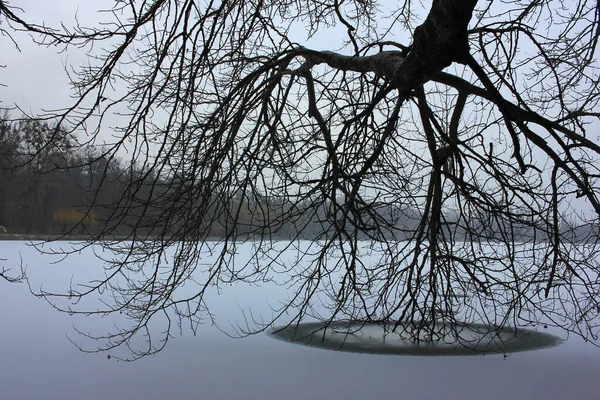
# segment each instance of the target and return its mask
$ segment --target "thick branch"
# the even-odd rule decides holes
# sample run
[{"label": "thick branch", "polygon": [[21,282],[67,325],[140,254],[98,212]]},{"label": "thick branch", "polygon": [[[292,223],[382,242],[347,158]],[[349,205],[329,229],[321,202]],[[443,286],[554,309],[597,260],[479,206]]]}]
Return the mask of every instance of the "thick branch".
[{"label": "thick branch", "polygon": [[477,0],[434,0],[428,16],[423,24],[416,28],[411,49],[405,60],[395,74],[394,84],[401,90],[410,90],[430,80],[434,75],[455,62],[465,63],[469,56],[468,33],[468,26]]},{"label": "thick branch", "polygon": [[342,55],[329,51],[318,51],[306,49],[302,49],[301,53],[307,61],[301,69],[310,69],[314,65],[325,63],[335,69],[365,73],[372,72],[391,81],[393,86],[406,93],[432,79],[435,75],[454,62],[466,63],[469,55],[468,34],[468,25],[477,0],[438,0],[433,2],[431,10],[423,24],[415,29],[414,37],[410,52],[405,56],[401,51],[383,51],[374,55],[359,57]]},{"label": "thick branch", "polygon": [[393,81],[396,72],[404,60],[404,57],[400,51],[383,51],[374,55],[359,57],[342,55],[331,51],[320,51],[305,49],[302,54],[307,61],[300,69],[304,70],[312,68],[312,66],[324,63],[333,68],[344,71],[351,71],[363,73],[373,72],[377,75]]}]

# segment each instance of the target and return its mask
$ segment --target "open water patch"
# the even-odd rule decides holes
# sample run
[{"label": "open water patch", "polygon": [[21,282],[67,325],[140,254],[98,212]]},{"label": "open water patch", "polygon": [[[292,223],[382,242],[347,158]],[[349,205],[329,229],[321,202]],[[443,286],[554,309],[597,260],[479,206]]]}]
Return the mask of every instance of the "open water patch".
[{"label": "open water patch", "polygon": [[528,329],[504,327],[500,328],[483,324],[471,323],[462,323],[454,326],[448,333],[440,334],[433,339],[417,338],[408,339],[406,334],[408,326],[401,323],[393,331],[394,323],[367,323],[360,321],[339,321],[330,323],[314,322],[297,324],[272,329],[269,333],[274,338],[292,343],[339,351],[378,354],[435,356],[503,354],[554,347],[564,343],[562,339],[549,333]]}]

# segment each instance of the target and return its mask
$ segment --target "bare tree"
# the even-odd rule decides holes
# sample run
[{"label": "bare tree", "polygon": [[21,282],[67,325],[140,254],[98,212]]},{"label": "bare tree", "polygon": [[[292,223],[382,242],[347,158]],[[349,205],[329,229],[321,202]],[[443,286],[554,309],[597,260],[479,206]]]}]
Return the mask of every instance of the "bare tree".
[{"label": "bare tree", "polygon": [[[118,332],[100,336],[102,349],[129,346],[137,335],[149,335],[152,320],[166,317],[169,328],[143,348],[132,348],[134,358],[161,350],[169,336],[171,318],[194,325],[211,314],[204,293],[225,283],[279,281],[289,286],[289,295],[268,321],[252,325],[257,332],[276,322],[292,324],[315,317],[325,321],[345,319],[391,324],[409,337],[433,339],[442,332],[458,332],[460,321],[484,323],[493,327],[550,325],[597,340],[600,303],[598,220],[600,214],[598,122],[599,78],[595,55],[600,28],[598,2],[435,0],[424,5],[416,1],[324,0],[193,1],[189,0],[117,1],[97,27],[53,28],[27,21],[27,15],[1,0],[2,30],[15,38],[25,30],[42,46],[94,46],[94,56],[70,77],[76,97],[72,107],[45,116],[95,139],[105,118],[115,111],[128,116],[102,160],[111,160],[127,148],[131,167],[126,190],[109,206],[112,212],[94,243],[113,246],[102,239],[127,223],[130,242],[114,244],[124,257],[107,263],[105,279],[63,295],[75,300],[107,290],[114,296],[105,309],[78,311],[102,314],[124,313],[132,324]],[[332,26],[342,27],[346,38],[340,48],[323,50],[305,47],[300,41]],[[310,237],[297,260],[283,259],[277,240],[284,230],[292,233],[291,241]],[[231,255],[239,241],[257,241],[248,263],[235,264]],[[219,232],[220,252],[212,264],[200,268],[201,252],[211,246],[212,233]],[[360,249],[367,242],[379,257],[377,263],[366,263]],[[193,296],[177,297],[178,289],[191,280],[198,286]],[[412,38],[405,44],[394,39],[404,33]],[[307,27],[306,35],[292,35],[300,27]]]}]

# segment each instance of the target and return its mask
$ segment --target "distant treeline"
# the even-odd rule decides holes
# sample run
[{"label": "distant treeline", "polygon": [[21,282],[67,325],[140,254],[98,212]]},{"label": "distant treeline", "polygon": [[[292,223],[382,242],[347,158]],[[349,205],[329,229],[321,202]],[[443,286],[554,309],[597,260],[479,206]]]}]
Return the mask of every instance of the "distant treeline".
[{"label": "distant treeline", "polygon": [[[160,176],[151,168],[120,160],[101,146],[82,145],[68,132],[49,122],[30,119],[11,120],[6,112],[0,116],[0,233],[62,235],[106,235],[127,236],[134,232],[138,235],[167,236],[184,240],[188,238],[233,236],[237,237],[268,236],[285,239],[295,238],[316,239],[341,233],[349,236],[358,235],[360,239],[395,240],[411,239],[420,230],[426,230],[427,223],[419,211],[387,203],[374,204],[351,222],[344,221],[342,207],[335,207],[329,201],[316,198],[296,200],[261,197],[255,193],[250,198],[245,191],[229,186],[205,188],[198,183],[190,184],[191,179],[167,173]],[[489,215],[469,219],[449,211],[441,228],[446,240],[506,240],[507,233],[516,240],[552,240],[553,233],[539,229],[534,220],[501,225]],[[598,240],[598,224],[575,225],[565,222],[560,225],[560,233],[568,240],[579,241]],[[191,218],[198,224],[188,224]]]},{"label": "distant treeline", "polygon": [[[319,199],[296,201],[262,197],[253,193],[252,197],[233,187],[219,187],[209,188],[189,187],[189,179],[166,173],[160,176],[151,169],[121,160],[101,146],[82,145],[67,131],[49,122],[24,118],[15,120],[5,113],[0,118],[0,233],[25,234],[113,235],[127,236],[134,232],[138,235],[190,237],[208,237],[269,235],[275,238],[319,238],[333,234],[339,227],[331,223],[331,214],[337,212],[330,202]],[[407,235],[417,227],[420,219],[416,213],[384,204],[377,212],[383,216],[383,226],[370,230],[371,221],[365,216],[365,229],[358,232],[362,238]],[[190,230],[189,218],[195,218],[199,223]],[[400,231],[392,233],[391,226],[403,226]]]},{"label": "distant treeline", "polygon": [[100,219],[106,217],[102,210],[91,207],[90,194],[99,187],[101,180],[112,181],[113,185],[106,185],[98,194],[101,201],[109,202],[117,197],[120,190],[117,177],[120,173],[117,163],[109,166],[107,162],[102,163],[100,153],[88,146],[80,146],[72,135],[59,127],[43,121],[28,119],[12,121],[5,112],[0,118],[0,226],[10,233],[66,233],[77,225],[82,234],[87,228],[93,230]]}]

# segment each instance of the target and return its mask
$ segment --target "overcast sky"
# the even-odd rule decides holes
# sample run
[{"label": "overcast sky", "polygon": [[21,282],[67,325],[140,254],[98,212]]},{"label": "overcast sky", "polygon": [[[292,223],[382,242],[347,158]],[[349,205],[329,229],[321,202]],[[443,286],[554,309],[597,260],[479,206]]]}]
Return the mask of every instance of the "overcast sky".
[{"label": "overcast sky", "polygon": [[[0,107],[11,107],[16,105],[34,113],[43,108],[58,108],[69,104],[70,87],[65,71],[65,65],[76,67],[84,63],[89,49],[79,49],[72,47],[66,52],[60,52],[61,48],[54,47],[46,48],[33,43],[28,33],[14,33],[13,37],[20,49],[6,36],[0,36],[0,65],[7,65],[0,69],[0,83],[7,87],[0,87]],[[18,4],[24,10],[18,15],[35,24],[59,27],[61,23],[68,27],[74,27],[77,21],[83,26],[97,26],[98,22],[110,19],[112,15],[98,11],[114,7],[114,0],[62,0],[58,1],[38,0],[19,0]],[[298,30],[292,32],[292,39],[312,48],[335,50],[345,38],[345,28],[341,26],[320,30],[318,34],[308,40],[303,25],[298,25]],[[409,32],[396,32],[404,37],[389,37],[408,44]],[[393,7],[394,2],[381,1],[382,16],[386,16],[385,7]],[[389,22],[381,21],[381,27],[385,26]]]},{"label": "overcast sky", "polygon": [[[19,48],[6,36],[0,36],[0,64],[5,65],[0,71],[0,82],[7,87],[0,87],[0,107],[12,107],[17,105],[27,111],[37,112],[42,108],[57,108],[69,104],[70,87],[64,68],[66,64],[79,65],[85,60],[86,50],[72,48],[65,52],[58,52],[63,49],[54,47],[48,48],[36,45],[28,34],[20,32],[11,35]],[[98,18],[97,7],[111,2],[101,1],[63,0],[54,2],[42,0],[19,0],[19,6],[25,11],[19,15],[28,21],[49,26],[56,26],[62,22],[67,26],[74,26],[75,16],[83,23],[89,23]]]}]

